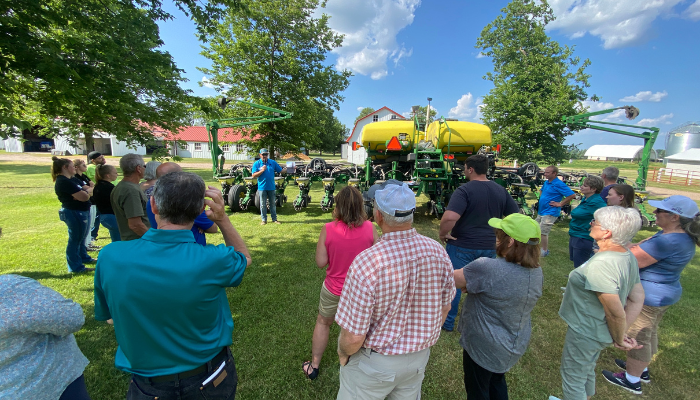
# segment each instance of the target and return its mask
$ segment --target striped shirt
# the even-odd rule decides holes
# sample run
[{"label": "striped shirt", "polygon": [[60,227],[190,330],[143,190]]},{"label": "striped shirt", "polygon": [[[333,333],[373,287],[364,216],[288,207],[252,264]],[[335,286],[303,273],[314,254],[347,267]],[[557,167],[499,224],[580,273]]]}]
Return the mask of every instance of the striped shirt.
[{"label": "striped shirt", "polygon": [[385,233],[377,244],[359,254],[350,266],[337,310],[336,321],[341,327],[356,335],[366,335],[363,346],[385,355],[396,355],[416,352],[432,346],[439,338],[442,322],[442,308],[450,304],[455,295],[455,288],[452,265],[446,251],[438,242],[417,233],[415,229]]}]

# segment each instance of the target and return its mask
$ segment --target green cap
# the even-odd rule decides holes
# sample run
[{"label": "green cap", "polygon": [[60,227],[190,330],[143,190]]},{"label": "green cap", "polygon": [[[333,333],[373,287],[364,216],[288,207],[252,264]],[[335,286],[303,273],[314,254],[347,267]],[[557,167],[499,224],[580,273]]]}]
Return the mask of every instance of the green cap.
[{"label": "green cap", "polygon": [[512,237],[516,241],[530,245],[535,245],[540,242],[541,232],[539,224],[531,218],[523,214],[515,213],[508,216],[502,219],[496,218],[492,218],[488,221],[489,225],[495,228],[503,230],[508,236]]}]

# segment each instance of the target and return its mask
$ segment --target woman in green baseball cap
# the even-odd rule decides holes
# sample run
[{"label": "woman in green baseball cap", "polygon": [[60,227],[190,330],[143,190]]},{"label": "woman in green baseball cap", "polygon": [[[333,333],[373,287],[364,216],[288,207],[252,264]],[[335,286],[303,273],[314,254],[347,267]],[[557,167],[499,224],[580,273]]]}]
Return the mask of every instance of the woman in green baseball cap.
[{"label": "woman in green baseball cap", "polygon": [[496,259],[480,258],[453,272],[457,288],[468,294],[463,306],[459,326],[461,334],[460,343],[463,348],[464,383],[468,398],[508,399],[505,373],[516,364],[527,348],[531,333],[530,313],[542,294],[543,274],[539,267],[541,230],[538,223],[531,218],[521,214],[511,214],[502,219],[495,218],[489,219],[489,225],[496,229]]}]

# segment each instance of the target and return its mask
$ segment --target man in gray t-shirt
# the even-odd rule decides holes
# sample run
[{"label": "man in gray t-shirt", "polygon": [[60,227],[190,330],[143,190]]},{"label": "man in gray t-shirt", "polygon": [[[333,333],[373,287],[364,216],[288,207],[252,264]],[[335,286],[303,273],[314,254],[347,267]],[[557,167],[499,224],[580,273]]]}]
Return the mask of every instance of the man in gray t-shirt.
[{"label": "man in gray t-shirt", "polygon": [[122,180],[111,192],[110,199],[115,216],[117,220],[118,227],[122,241],[127,241],[140,238],[150,227],[146,209],[146,196],[140,188],[139,183],[145,174],[145,165],[141,156],[136,154],[127,154],[120,159],[120,167],[124,176]]}]

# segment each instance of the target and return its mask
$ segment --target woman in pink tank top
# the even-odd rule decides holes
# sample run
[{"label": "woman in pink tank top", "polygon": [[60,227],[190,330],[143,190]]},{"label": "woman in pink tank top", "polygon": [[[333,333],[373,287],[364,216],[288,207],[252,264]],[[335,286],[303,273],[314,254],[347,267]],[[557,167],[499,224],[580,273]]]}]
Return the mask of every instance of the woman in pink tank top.
[{"label": "woman in pink tank top", "polygon": [[327,266],[326,276],[321,289],[319,311],[312,339],[312,360],[303,363],[303,371],[309,379],[314,379],[318,376],[320,362],[328,342],[330,328],[333,323],[345,279],[350,265],[357,255],[374,244],[378,240],[378,235],[371,222],[367,220],[362,195],[356,187],[347,186],[340,190],[335,198],[336,204],[333,214],[334,220],[322,228],[316,251],[316,263],[320,269]]}]

